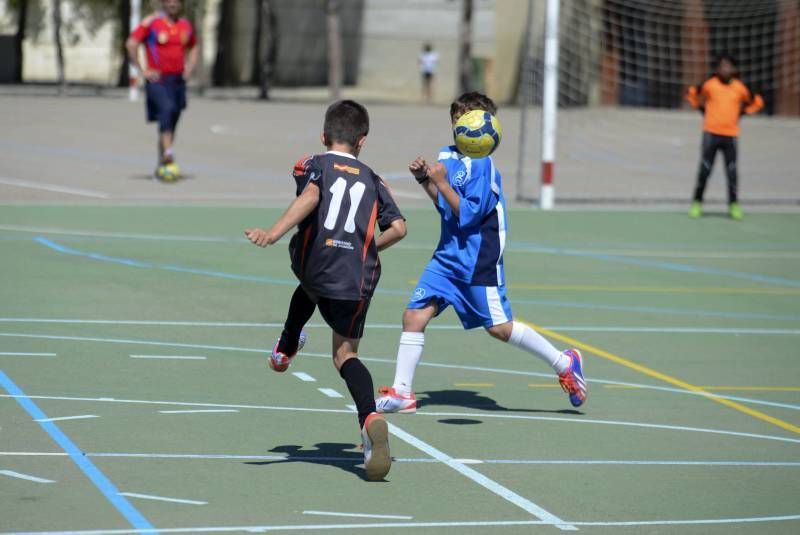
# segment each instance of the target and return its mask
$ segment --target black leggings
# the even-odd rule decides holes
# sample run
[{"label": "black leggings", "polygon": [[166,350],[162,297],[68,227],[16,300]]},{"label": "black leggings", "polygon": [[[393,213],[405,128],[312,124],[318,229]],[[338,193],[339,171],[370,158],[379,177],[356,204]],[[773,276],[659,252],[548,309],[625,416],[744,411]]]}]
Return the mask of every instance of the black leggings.
[{"label": "black leggings", "polygon": [[697,183],[694,194],[694,201],[702,202],[708,178],[711,173],[717,150],[722,150],[725,162],[727,178],[729,203],[737,202],[738,179],[737,174],[737,137],[723,136],[704,132],[702,143],[701,161],[698,173]]}]

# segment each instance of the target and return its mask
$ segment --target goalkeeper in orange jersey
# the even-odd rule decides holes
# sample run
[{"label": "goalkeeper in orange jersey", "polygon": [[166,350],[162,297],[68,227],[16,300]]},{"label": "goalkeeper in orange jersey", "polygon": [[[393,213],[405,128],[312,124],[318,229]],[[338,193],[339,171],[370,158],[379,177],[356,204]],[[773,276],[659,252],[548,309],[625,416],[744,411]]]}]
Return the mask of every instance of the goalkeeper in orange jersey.
[{"label": "goalkeeper in orange jersey", "polygon": [[729,214],[733,220],[742,220],[742,211],[738,203],[737,152],[737,138],[739,134],[738,120],[743,113],[754,114],[764,107],[762,96],[753,93],[738,79],[735,62],[731,56],[724,54],[719,57],[715,74],[698,87],[690,87],[685,97],[692,107],[700,110],[704,115],[701,161],[693,200],[689,213],[690,218],[699,218],[702,214],[703,195],[717,151],[722,151],[725,160],[728,188]]}]

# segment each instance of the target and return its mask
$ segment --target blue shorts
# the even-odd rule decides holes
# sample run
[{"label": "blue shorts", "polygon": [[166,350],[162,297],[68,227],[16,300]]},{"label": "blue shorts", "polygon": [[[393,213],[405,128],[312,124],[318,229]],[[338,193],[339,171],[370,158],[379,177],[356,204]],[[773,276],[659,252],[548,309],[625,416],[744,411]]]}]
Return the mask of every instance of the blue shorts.
[{"label": "blue shorts", "polygon": [[421,309],[433,301],[437,306],[437,316],[451,304],[465,329],[481,327],[487,328],[511,321],[513,317],[505,286],[484,286],[472,285],[466,282],[450,278],[430,270],[426,269],[423,273],[417,285],[407,306],[410,309]]},{"label": "blue shorts", "polygon": [[156,82],[147,82],[145,87],[147,99],[146,105],[147,117],[148,122],[159,122],[159,132],[174,131],[177,125],[182,110],[186,108],[186,83],[180,75],[166,75]]}]

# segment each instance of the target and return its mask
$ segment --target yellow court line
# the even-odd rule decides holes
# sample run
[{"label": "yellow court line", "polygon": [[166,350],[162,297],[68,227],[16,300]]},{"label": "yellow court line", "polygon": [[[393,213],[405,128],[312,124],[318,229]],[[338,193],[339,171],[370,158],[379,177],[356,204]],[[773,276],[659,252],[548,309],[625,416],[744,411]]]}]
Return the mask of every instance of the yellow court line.
[{"label": "yellow court line", "polygon": [[[782,387],[760,386],[698,386],[699,389],[710,391],[752,391],[756,392],[760,391],[767,392],[800,392],[800,387]],[[604,385],[604,388],[615,389],[627,389],[646,388],[646,387],[634,385],[624,385],[610,384],[608,385]]]},{"label": "yellow court line", "polygon": [[753,391],[776,392],[800,392],[800,387],[782,387],[774,386],[776,387],[764,386],[700,386],[698,387],[706,390],[727,391]]},{"label": "yellow court line", "polygon": [[533,384],[528,384],[529,387],[540,388],[560,388],[560,384],[546,383],[535,383]]},{"label": "yellow court line", "polygon": [[542,334],[616,363],[677,387],[700,394],[711,400],[760,420],[767,422],[794,433],[800,434],[800,427],[793,424],[746,406],[740,403],[714,395],[702,387],[696,386],[679,379],[591,345],[584,343],[572,338],[528,322],[523,322]]},{"label": "yellow court line", "polygon": [[599,285],[560,285],[510,284],[509,289],[550,290],[560,291],[613,292],[658,293],[716,294],[753,294],[776,295],[800,295],[800,288],[768,288],[746,287],[740,288],[718,287],[669,287],[647,286],[621,286]]},{"label": "yellow court line", "polygon": [[455,383],[454,386],[459,387],[491,387],[496,386],[492,383]]}]

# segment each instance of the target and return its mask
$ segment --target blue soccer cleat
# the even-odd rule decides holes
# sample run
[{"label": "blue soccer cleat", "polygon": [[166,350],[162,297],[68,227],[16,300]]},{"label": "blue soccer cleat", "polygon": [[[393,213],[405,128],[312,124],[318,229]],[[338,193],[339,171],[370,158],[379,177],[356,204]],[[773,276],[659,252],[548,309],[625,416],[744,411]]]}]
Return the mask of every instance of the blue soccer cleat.
[{"label": "blue soccer cleat", "polygon": [[587,395],[587,389],[586,382],[583,375],[582,362],[582,354],[576,349],[568,349],[563,352],[570,358],[570,364],[568,369],[563,373],[559,375],[559,382],[563,390],[568,393],[571,404],[575,407],[579,407],[585,402]]},{"label": "blue soccer cleat", "polygon": [[268,363],[271,369],[277,372],[284,372],[289,366],[296,355],[305,345],[307,338],[305,331],[301,330],[296,351],[290,355],[288,355],[278,350],[280,339],[280,337],[276,342],[268,359]]}]

